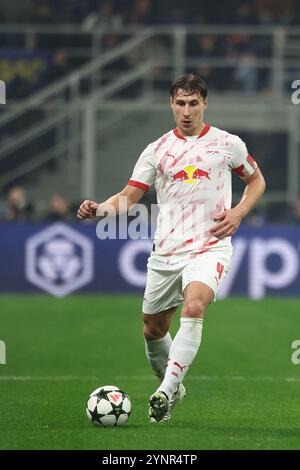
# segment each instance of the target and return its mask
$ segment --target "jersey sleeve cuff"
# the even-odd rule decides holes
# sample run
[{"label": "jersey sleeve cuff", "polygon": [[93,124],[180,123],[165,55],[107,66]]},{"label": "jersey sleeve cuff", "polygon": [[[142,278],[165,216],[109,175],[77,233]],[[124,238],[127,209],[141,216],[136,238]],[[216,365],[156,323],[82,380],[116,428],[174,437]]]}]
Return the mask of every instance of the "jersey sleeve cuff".
[{"label": "jersey sleeve cuff", "polygon": [[235,168],[232,169],[233,172],[242,178],[250,176],[254,173],[258,166],[256,162],[251,155],[248,155],[246,159],[245,164],[241,164],[239,167]]},{"label": "jersey sleeve cuff", "polygon": [[149,185],[136,181],[132,180],[129,180],[128,183],[128,185],[136,187],[145,191],[146,193],[149,189]]}]

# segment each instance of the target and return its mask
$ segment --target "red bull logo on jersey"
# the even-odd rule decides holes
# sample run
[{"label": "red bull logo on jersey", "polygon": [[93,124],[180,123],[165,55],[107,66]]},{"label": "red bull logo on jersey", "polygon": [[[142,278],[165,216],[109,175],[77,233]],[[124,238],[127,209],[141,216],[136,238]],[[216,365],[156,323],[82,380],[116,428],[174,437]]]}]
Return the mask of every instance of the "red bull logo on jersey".
[{"label": "red bull logo on jersey", "polygon": [[193,165],[189,166],[187,166],[178,172],[174,174],[171,174],[172,181],[183,181],[186,183],[191,184],[196,182],[202,179],[203,178],[211,179],[209,175],[210,175],[210,171],[206,171],[199,168]]}]

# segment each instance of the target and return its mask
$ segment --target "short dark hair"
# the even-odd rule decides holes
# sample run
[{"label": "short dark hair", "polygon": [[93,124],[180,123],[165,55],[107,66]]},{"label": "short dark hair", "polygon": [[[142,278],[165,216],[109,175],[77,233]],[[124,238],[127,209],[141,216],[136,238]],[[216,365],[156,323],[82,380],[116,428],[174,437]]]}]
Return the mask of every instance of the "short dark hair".
[{"label": "short dark hair", "polygon": [[170,88],[170,95],[173,100],[177,94],[179,89],[184,90],[187,94],[191,95],[195,93],[199,94],[204,100],[207,96],[208,92],[207,86],[203,79],[199,76],[193,73],[188,73],[190,74],[185,74],[177,78],[172,84]]}]

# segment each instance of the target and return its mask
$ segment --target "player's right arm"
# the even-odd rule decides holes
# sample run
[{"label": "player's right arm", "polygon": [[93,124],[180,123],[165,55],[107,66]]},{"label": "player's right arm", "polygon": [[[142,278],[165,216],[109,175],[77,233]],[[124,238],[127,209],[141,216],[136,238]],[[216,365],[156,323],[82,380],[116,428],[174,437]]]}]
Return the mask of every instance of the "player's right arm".
[{"label": "player's right arm", "polygon": [[98,203],[94,201],[89,200],[85,200],[80,206],[77,212],[77,218],[82,219],[88,219],[93,218],[97,215],[102,215],[105,213],[108,215],[113,215],[122,213],[126,212],[141,199],[145,192],[145,190],[138,187],[127,185],[121,192],[116,194],[111,197],[106,201],[102,203]]},{"label": "player's right arm", "polygon": [[80,206],[77,213],[77,217],[80,219],[92,218],[96,216],[120,214],[126,212],[141,199],[143,195],[155,181],[157,169],[156,171],[155,157],[153,148],[153,144],[149,144],[140,156],[134,168],[133,173],[127,185],[121,192],[116,194],[103,203],[99,203],[89,200],[85,200]]}]

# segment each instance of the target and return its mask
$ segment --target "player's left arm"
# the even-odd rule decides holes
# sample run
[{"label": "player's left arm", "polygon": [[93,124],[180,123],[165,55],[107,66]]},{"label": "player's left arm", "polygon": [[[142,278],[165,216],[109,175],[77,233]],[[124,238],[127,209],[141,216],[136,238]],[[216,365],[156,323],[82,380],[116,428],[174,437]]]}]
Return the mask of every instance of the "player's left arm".
[{"label": "player's left arm", "polygon": [[212,235],[220,239],[223,239],[234,234],[237,230],[242,220],[251,210],[257,203],[263,194],[266,186],[265,180],[259,168],[257,167],[254,173],[250,176],[244,176],[240,175],[241,179],[245,182],[246,186],[241,200],[234,208],[226,210],[214,218],[217,223],[210,231]]}]

